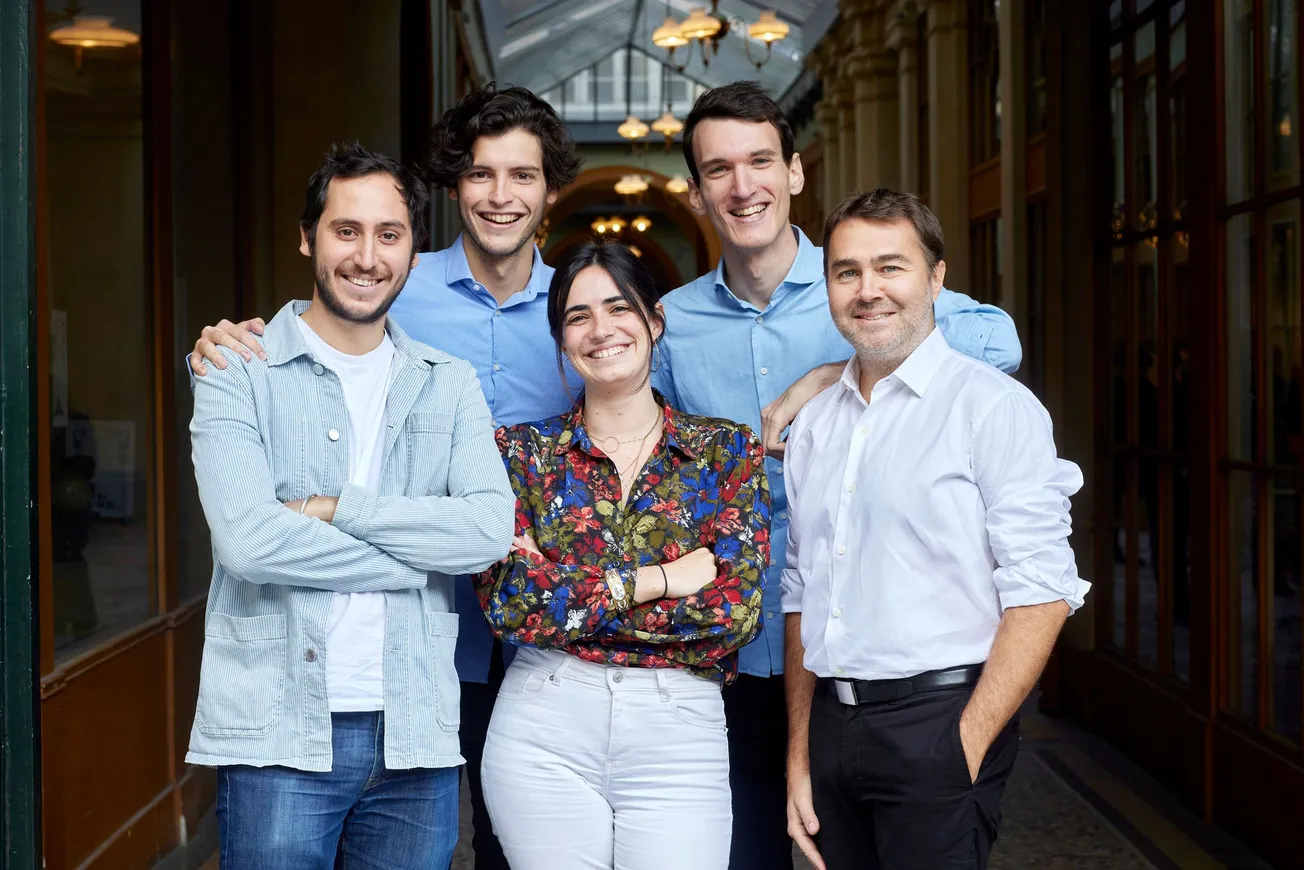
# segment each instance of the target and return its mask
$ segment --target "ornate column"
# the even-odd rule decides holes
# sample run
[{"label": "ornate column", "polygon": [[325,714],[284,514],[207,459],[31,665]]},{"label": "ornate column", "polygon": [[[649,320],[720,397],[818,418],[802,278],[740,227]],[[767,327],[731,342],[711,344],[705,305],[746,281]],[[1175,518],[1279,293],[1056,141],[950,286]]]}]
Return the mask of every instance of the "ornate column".
[{"label": "ornate column", "polygon": [[[836,104],[827,96],[816,105],[816,117],[819,123],[823,139],[822,174],[822,188],[820,200],[826,215],[843,196],[840,184],[840,145],[838,111]],[[809,183],[814,183],[816,179],[810,179]]]},{"label": "ornate column", "polygon": [[1002,257],[1002,276],[999,303],[1013,318],[1020,335],[1027,335],[1028,323],[1027,277],[1027,250],[1026,115],[1027,101],[1025,51],[1025,0],[1003,0],[999,6],[998,17],[1000,81],[1000,98],[1002,106],[1001,179],[1002,231],[999,241]]},{"label": "ornate column", "polygon": [[855,185],[858,190],[869,190],[879,186],[899,187],[898,93],[896,61],[887,50],[884,35],[884,13],[873,0],[851,0],[845,3],[852,48],[847,64],[847,77],[852,81],[856,130]]},{"label": "ornate column", "polygon": [[930,207],[942,224],[946,241],[947,285],[961,291],[969,287],[969,167],[968,68],[965,0],[927,0],[927,43],[930,143],[928,159],[930,172]]},{"label": "ornate column", "polygon": [[920,162],[928,157],[919,153],[919,139],[916,113],[919,101],[918,86],[918,53],[916,49],[916,24],[918,10],[912,0],[903,0],[889,14],[886,29],[887,46],[896,53],[896,75],[898,94],[899,185],[903,190],[918,193],[920,182]]},{"label": "ornate column", "polygon": [[839,65],[839,74],[834,93],[838,112],[841,147],[838,196],[827,205],[830,209],[840,201],[858,190],[858,180],[856,175],[858,143],[856,132],[855,89],[850,74],[850,66],[844,50],[842,54],[844,60]]}]

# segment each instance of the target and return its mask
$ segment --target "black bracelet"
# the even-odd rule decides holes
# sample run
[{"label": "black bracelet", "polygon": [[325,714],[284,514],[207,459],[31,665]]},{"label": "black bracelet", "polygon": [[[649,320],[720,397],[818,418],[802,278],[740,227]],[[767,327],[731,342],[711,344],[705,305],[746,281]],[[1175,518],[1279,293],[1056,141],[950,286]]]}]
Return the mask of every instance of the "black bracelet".
[{"label": "black bracelet", "polygon": [[657,565],[663,576],[663,593],[661,598],[666,598],[668,594],[668,579],[664,567],[659,564]]}]

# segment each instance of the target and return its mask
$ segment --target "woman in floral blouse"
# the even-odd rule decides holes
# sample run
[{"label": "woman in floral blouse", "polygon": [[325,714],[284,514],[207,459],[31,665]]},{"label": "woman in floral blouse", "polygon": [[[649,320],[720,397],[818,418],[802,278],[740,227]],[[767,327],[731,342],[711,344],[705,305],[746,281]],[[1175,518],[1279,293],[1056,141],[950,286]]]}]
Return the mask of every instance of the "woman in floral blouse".
[{"label": "woman in floral blouse", "polygon": [[478,595],[495,633],[520,648],[502,684],[489,729],[482,769],[485,797],[496,833],[514,870],[541,868],[722,868],[728,865],[731,825],[727,743],[720,687],[736,675],[736,653],[758,630],[762,578],[769,556],[769,506],[761,443],[745,425],[679,413],[650,388],[649,376],[665,324],[654,280],[623,244],[585,244],[557,271],[549,289],[549,325],[560,352],[584,380],[583,395],[568,414],[499,431],[498,439],[518,501],[515,547],[505,560],[477,579]]}]

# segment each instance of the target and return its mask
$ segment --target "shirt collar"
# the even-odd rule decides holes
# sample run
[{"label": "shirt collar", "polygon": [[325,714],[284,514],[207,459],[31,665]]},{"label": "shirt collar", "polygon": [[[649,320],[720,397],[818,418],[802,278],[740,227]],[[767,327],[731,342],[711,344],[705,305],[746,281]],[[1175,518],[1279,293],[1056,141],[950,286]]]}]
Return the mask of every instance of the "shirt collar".
[{"label": "shirt collar", "polygon": [[[451,247],[447,249],[445,281],[448,286],[462,286],[473,289],[479,283],[472,274],[464,246],[463,234],[459,234]],[[538,245],[532,245],[532,265],[529,279],[526,286],[511,297],[503,307],[523,301],[531,301],[541,294],[546,294],[548,290],[548,282],[544,280],[544,265]]]},{"label": "shirt collar", "polygon": [[[654,390],[654,397],[663,410],[663,426],[668,446],[674,448],[691,460],[695,460],[702,454],[705,447],[703,440],[709,433],[704,433],[681,413],[668,404],[660,393]],[[597,455],[583,420],[584,399],[582,394],[563,418],[563,427],[556,440],[555,454],[561,455],[577,447],[592,456]]]},{"label": "shirt collar", "polygon": [[[823,279],[823,254],[821,249],[813,245],[803,231],[795,225],[790,225],[790,230],[795,234],[798,244],[797,255],[780,285],[808,286]],[[732,295],[725,278],[725,262],[722,256],[714,273],[714,287]]]},{"label": "shirt collar", "polygon": [[[293,300],[284,306],[266,326],[261,342],[268,356],[268,365],[274,366],[283,364],[304,355],[312,355],[294,319],[306,312],[310,304],[308,300]],[[410,339],[394,320],[386,316],[386,330],[395,346],[396,352],[411,361],[423,361],[431,364],[448,363],[454,359],[450,355]]]},{"label": "shirt collar", "polygon": [[[895,380],[901,382],[918,396],[922,397],[931,383],[949,352],[949,346],[940,330],[936,326],[926,338],[884,381]],[[859,396],[860,368],[858,358],[853,356],[843,370],[839,380],[843,388]]]}]

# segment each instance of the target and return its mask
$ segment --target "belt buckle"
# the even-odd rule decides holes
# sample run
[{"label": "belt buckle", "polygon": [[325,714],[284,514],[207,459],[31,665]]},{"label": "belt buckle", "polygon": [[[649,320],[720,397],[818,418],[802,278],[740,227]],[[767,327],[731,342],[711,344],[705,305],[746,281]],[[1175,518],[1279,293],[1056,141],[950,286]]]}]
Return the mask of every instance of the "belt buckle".
[{"label": "belt buckle", "polygon": [[844,705],[855,706],[859,706],[859,700],[856,693],[854,683],[835,678],[834,683],[838,700]]}]

